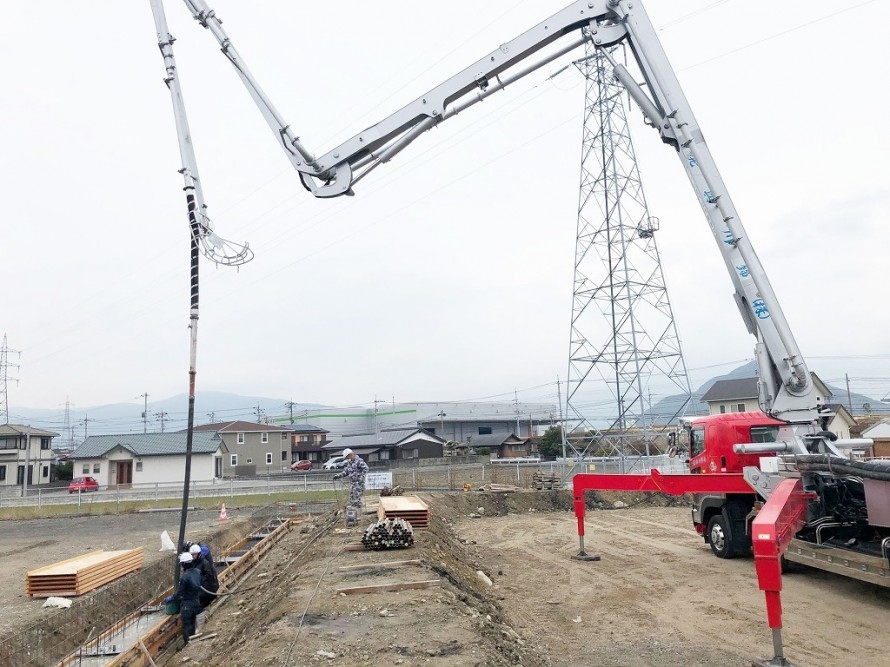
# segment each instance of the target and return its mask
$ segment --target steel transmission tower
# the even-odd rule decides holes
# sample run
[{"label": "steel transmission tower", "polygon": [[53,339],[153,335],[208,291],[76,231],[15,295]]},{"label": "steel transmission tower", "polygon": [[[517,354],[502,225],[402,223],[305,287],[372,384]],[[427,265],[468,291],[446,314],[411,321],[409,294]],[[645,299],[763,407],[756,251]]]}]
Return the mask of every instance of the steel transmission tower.
[{"label": "steel transmission tower", "polygon": [[[586,92],[566,407],[569,444],[577,453],[628,456],[656,454],[655,444],[664,445],[665,433],[691,400],[685,365],[662,272],[655,236],[659,222],[648,211],[622,100],[623,89],[603,53],[588,43],[586,56],[575,63],[586,79]],[[652,414],[653,403],[670,395],[683,397],[671,405],[668,414]]]},{"label": "steel transmission tower", "polygon": [[18,368],[20,366],[8,363],[8,354],[11,352],[16,354],[20,354],[18,351],[9,349],[7,343],[7,337],[4,333],[2,344],[0,347],[0,424],[9,424],[8,395],[8,381],[11,380],[17,382],[17,378],[11,378],[7,375],[9,367]]}]

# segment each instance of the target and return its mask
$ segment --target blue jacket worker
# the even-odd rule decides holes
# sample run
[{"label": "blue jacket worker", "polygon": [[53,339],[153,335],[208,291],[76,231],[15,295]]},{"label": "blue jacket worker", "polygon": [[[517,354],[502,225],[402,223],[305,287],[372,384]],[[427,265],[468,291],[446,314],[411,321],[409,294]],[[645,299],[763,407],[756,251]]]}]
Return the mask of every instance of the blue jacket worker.
[{"label": "blue jacket worker", "polygon": [[165,603],[180,601],[180,608],[183,640],[187,644],[191,636],[195,634],[195,620],[197,615],[202,609],[200,602],[201,586],[201,572],[196,568],[191,553],[185,552],[179,555],[182,571],[177,592],[165,599]]},{"label": "blue jacket worker", "polygon": [[362,499],[365,486],[365,478],[369,470],[368,465],[350,449],[348,448],[343,450],[343,455],[346,459],[346,463],[341,472],[335,475],[333,479],[339,479],[348,477],[352,481],[348,505],[352,507],[362,508]]},{"label": "blue jacket worker", "polygon": [[193,543],[188,548],[193,560],[193,567],[200,572],[202,590],[199,598],[202,608],[206,607],[217,598],[215,594],[219,588],[219,581],[209,548],[205,544]]}]

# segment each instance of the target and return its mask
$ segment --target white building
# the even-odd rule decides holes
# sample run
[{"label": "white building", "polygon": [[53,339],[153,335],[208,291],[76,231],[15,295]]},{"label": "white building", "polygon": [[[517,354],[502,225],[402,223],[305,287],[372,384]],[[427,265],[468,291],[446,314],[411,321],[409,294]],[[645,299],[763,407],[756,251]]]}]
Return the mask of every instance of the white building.
[{"label": "white building", "polygon": [[[134,484],[183,482],[186,447],[186,432],[164,433],[89,436],[71,455],[74,462],[74,477],[88,475],[97,479],[101,488],[127,487]],[[225,445],[215,432],[197,432],[193,434],[191,469],[191,480],[204,481],[222,477],[223,456],[229,453]]]},{"label": "white building", "polygon": [[58,433],[16,424],[0,424],[0,487],[9,486],[22,486],[27,473],[27,485],[32,486],[46,484],[53,480],[53,460],[52,439],[59,436]]}]

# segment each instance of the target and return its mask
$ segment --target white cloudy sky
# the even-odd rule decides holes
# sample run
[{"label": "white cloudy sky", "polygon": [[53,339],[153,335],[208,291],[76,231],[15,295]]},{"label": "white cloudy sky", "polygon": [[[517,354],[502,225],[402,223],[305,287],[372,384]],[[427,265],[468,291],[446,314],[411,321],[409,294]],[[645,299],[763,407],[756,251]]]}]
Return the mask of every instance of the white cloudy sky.
[{"label": "white cloudy sky", "polygon": [[[250,242],[257,258],[238,272],[203,264],[197,387],[337,405],[368,403],[377,395],[398,400],[455,400],[519,392],[521,400],[554,400],[557,374],[565,379],[584,85],[573,69],[550,82],[542,70],[433,131],[357,186],[357,197],[320,202],[306,193],[212,37],[192,20],[182,3],[169,0],[167,10],[210,213],[221,236]],[[4,76],[1,134],[2,327],[11,348],[23,351],[8,394],[13,408],[129,402],[146,390],[156,398],[186,391],[188,362],[188,242],[175,133],[148,1],[7,3],[0,29]],[[888,99],[890,3],[858,0],[795,0],[756,6],[740,0],[650,1],[646,4],[811,367],[830,381],[851,374],[856,389],[881,397],[890,391],[886,245],[887,211],[890,207]],[[563,7],[563,0],[420,3],[404,0],[325,3],[212,1],[240,53],[309,149],[321,154]],[[738,318],[722,262],[676,156],[633,114],[636,149],[651,211],[662,223],[658,243],[693,385],[750,357],[753,343]]]}]

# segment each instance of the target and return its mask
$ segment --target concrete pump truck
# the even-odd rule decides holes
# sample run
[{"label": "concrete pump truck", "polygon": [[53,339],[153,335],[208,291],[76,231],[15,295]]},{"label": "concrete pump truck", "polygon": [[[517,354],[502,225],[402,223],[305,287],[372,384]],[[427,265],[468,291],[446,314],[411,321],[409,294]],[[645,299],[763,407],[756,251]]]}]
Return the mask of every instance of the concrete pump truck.
[{"label": "concrete pump truck", "polygon": [[[690,473],[637,475],[579,474],[572,479],[581,558],[591,558],[584,551],[585,492],[589,490],[626,490],[694,494],[693,524],[718,557],[726,558],[753,550],[760,587],[765,593],[775,656],[759,664],[786,665],[781,638],[781,570],[783,558],[882,585],[890,584],[890,462],[852,460],[844,453],[869,443],[861,440],[841,440],[825,430],[830,415],[814,387],[813,379],[711,154],[703,134],[640,0],[584,0],[575,2],[511,40],[389,116],[318,157],[307,150],[252,75],[215,14],[203,0],[183,0],[195,19],[213,34],[261,112],[305,188],[318,198],[354,195],[354,185],[430,129],[585,43],[593,44],[610,63],[612,70],[651,126],[676,153],[698,199],[734,287],[734,298],[746,328],[755,338],[760,411],[696,418],[686,424]],[[161,0],[151,0],[169,88],[178,92],[172,49]],[[614,47],[624,44],[636,68],[635,74],[613,57]],[[189,136],[179,133],[184,156],[193,161]],[[185,111],[174,93],[177,120]]]}]

